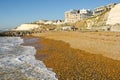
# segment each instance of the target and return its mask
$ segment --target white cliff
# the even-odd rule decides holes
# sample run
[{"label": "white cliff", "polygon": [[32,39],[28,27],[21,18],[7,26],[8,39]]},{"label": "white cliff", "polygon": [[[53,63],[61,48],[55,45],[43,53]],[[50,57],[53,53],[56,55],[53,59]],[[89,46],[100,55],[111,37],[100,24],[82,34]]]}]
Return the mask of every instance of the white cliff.
[{"label": "white cliff", "polygon": [[111,26],[111,31],[120,31],[120,4],[119,2],[116,6],[115,4],[115,7],[111,9],[111,10],[108,17],[106,24]]},{"label": "white cliff", "polygon": [[108,19],[106,23],[107,24],[111,25],[120,24],[120,3],[116,5],[115,6],[115,7],[111,9],[110,13],[109,14]]},{"label": "white cliff", "polygon": [[34,56],[36,52],[35,48],[33,47],[27,46],[23,46],[19,45],[24,41],[21,38],[17,37],[13,38],[9,37],[0,37],[0,80],[58,80],[55,76],[56,74],[47,68],[46,67],[43,63],[42,61],[36,60]]},{"label": "white cliff", "polygon": [[14,30],[29,30],[37,28],[41,27],[40,26],[36,24],[23,24],[19,26]]}]

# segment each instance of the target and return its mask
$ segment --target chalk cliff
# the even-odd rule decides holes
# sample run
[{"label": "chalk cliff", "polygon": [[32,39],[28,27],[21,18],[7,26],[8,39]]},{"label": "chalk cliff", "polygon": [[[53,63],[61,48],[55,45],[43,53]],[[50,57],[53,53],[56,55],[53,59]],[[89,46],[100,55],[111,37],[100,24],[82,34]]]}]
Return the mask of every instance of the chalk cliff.
[{"label": "chalk cliff", "polygon": [[111,31],[120,31],[120,3],[118,4],[113,8],[111,10],[108,17],[106,24],[111,26]]},{"label": "chalk cliff", "polygon": [[106,24],[112,25],[119,24],[120,24],[120,3],[118,4],[113,8],[111,10],[108,17]]},{"label": "chalk cliff", "polygon": [[83,28],[84,26],[84,29],[99,30],[104,30],[108,31],[106,30],[115,31],[120,31],[120,3],[118,3],[110,10],[108,10],[97,16],[94,16],[83,21],[79,21],[75,23],[75,27],[76,26],[80,28]]},{"label": "chalk cliff", "polygon": [[109,14],[109,10],[107,11],[106,11],[101,14],[100,15],[91,17],[85,20],[79,21],[75,23],[75,27],[76,26],[83,29],[90,29],[101,30],[99,29],[103,30],[101,29],[107,29],[106,22]]},{"label": "chalk cliff", "polygon": [[40,26],[36,24],[22,24],[15,29],[16,30],[29,30],[37,28],[41,27]]},{"label": "chalk cliff", "polygon": [[[111,9],[107,9],[100,14],[98,15],[96,15],[84,20],[81,20],[71,25],[73,26],[73,25],[79,28],[79,29],[83,29],[98,30],[104,30],[108,31],[106,30],[115,31],[120,31],[120,3],[118,3],[114,5]],[[36,24],[22,24],[21,26],[17,27],[16,31],[17,30],[30,30],[35,28],[39,28],[40,26]]]}]

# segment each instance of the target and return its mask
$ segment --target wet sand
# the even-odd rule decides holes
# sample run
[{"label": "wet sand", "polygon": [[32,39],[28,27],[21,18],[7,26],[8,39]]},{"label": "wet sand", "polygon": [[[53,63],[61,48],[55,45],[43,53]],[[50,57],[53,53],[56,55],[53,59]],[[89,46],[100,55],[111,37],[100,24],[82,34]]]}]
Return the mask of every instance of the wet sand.
[{"label": "wet sand", "polygon": [[[99,54],[92,54],[90,53],[79,49],[71,48],[70,44],[66,43],[62,41],[57,41],[52,39],[48,39],[41,37],[26,37],[26,39],[28,39],[28,43],[27,41],[23,44],[33,46],[37,49],[37,54],[35,55],[38,60],[42,60],[46,65],[48,68],[52,68],[54,72],[56,72],[59,79],[60,80],[119,80],[120,78],[120,61],[118,60],[114,60],[110,58],[105,57]],[[29,42],[30,40],[30,44]]]},{"label": "wet sand", "polygon": [[[42,43],[41,45],[40,38],[29,36],[26,37],[23,37],[24,41],[25,42],[21,45],[27,46],[31,46],[35,47],[35,48],[37,51],[38,54],[38,50],[42,50],[44,46]],[[46,59],[44,58],[48,56],[44,55],[40,55],[39,57],[39,61],[40,60]],[[36,55],[37,55],[37,54],[36,53]]]},{"label": "wet sand", "polygon": [[58,41],[60,40],[70,44],[71,47],[73,48],[82,50],[88,52],[92,54],[100,54],[107,57],[117,60],[120,60],[120,32],[45,32],[47,33],[35,34],[34,35],[34,36],[43,37],[50,39],[58,40]]}]

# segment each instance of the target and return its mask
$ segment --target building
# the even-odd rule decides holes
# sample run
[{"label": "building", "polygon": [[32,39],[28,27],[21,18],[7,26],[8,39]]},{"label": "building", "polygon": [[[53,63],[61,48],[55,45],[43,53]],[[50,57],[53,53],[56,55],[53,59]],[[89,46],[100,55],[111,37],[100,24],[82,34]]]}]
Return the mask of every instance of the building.
[{"label": "building", "polygon": [[60,30],[65,31],[70,31],[71,30],[71,26],[65,26],[60,28],[62,29]]},{"label": "building", "polygon": [[35,23],[41,24],[44,24],[49,20],[40,20]]},{"label": "building", "polygon": [[50,25],[52,24],[53,25],[60,25],[64,24],[64,20],[40,20],[35,23],[39,24],[43,24]]},{"label": "building", "polygon": [[80,20],[80,18],[79,11],[77,10],[69,10],[71,11],[66,11],[65,14],[65,21],[66,23],[71,22],[75,22],[79,20]]},{"label": "building", "polygon": [[49,24],[49,25],[54,23],[54,21],[50,20],[47,21],[43,24]]},{"label": "building", "polygon": [[52,24],[56,25],[60,25],[65,24],[63,20],[57,20]]},{"label": "building", "polygon": [[117,3],[112,3],[114,4],[109,4],[105,6],[102,6],[95,8],[93,14],[94,16],[99,15],[108,10],[112,9],[116,4]]},{"label": "building", "polygon": [[93,12],[89,9],[81,9],[83,10],[79,10],[80,17],[80,21],[81,20],[91,17],[93,14]]},{"label": "building", "polygon": [[77,21],[85,19],[92,16],[93,13],[92,12],[90,9],[83,9],[81,10],[74,10],[66,11],[65,14],[65,22],[68,23],[73,23]]}]

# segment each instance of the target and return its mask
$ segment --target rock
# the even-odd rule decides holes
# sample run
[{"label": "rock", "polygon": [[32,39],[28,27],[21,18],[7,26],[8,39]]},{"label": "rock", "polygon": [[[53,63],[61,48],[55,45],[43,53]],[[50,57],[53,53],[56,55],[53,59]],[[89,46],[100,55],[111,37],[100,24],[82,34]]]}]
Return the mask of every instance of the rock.
[{"label": "rock", "polygon": [[27,30],[31,30],[37,28],[41,27],[40,26],[36,24],[23,24],[19,26],[14,30],[22,31]]},{"label": "rock", "polygon": [[120,32],[120,24],[118,24],[111,26],[111,29],[109,30],[113,31]]},{"label": "rock", "polygon": [[108,17],[107,22],[106,24],[111,26],[111,30],[110,28],[111,31],[116,31],[120,32],[120,3],[119,3],[113,8],[112,8],[110,12]]},{"label": "rock", "polygon": [[115,7],[111,9],[111,10],[108,17],[106,24],[111,25],[120,24],[120,4],[119,2],[116,6],[115,4]]},{"label": "rock", "polygon": [[18,37],[10,38],[12,37],[0,37],[0,48],[1,46],[0,51],[0,80],[58,80],[55,76],[57,75],[49,69],[47,68],[46,67],[42,61],[36,60],[34,56],[36,52],[35,48],[30,46],[23,46],[19,44],[23,43],[23,40]]}]

